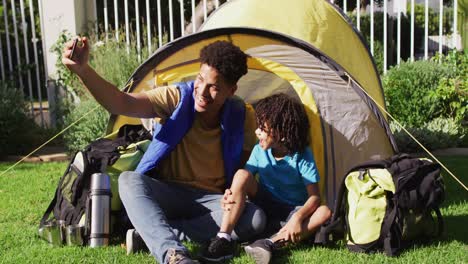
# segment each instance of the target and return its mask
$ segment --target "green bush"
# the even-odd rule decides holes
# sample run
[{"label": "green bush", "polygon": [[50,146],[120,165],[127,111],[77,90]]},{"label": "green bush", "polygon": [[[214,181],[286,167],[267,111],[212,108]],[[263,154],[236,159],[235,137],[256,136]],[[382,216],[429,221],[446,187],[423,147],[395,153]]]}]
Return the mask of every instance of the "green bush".
[{"label": "green bush", "polygon": [[[106,42],[99,41],[96,36],[90,36],[92,48],[90,55],[90,65],[105,79],[114,84],[121,89],[123,89],[127,81],[140,64],[136,47],[133,41],[128,54],[125,42],[117,42],[113,39],[110,39]],[[62,128],[70,124],[92,109],[97,106],[96,102],[81,84],[76,76],[69,71],[61,62],[57,62],[61,78],[60,85],[77,94],[80,99],[81,103],[77,104],[70,102],[68,98],[61,98],[58,109],[62,114]],[[103,136],[108,122],[109,115],[106,110],[100,107],[65,133],[64,138],[67,149],[71,152],[77,151],[88,145],[91,141]],[[61,46],[71,38],[64,32],[63,37],[57,42],[57,46]],[[141,54],[141,58],[145,58],[149,55],[147,49],[142,48]]]},{"label": "green bush", "polygon": [[[142,61],[138,61],[138,55],[135,44],[131,45],[129,55],[127,52],[125,42],[117,42],[114,40],[110,40],[105,43],[96,39],[92,41],[93,47],[90,54],[90,65],[102,76],[111,83],[122,89],[130,77],[135,71]],[[148,51],[146,48],[142,48],[141,53],[142,51],[141,58],[148,58]]]},{"label": "green bush", "polygon": [[453,117],[456,122],[460,124],[468,124],[468,79],[452,78],[445,77],[440,80],[438,85],[435,91],[431,91],[429,95],[433,100],[440,102],[440,108],[435,110],[435,114],[439,116],[446,117]]},{"label": "green bush", "polygon": [[[428,8],[428,35],[439,35],[439,10],[435,11],[432,8]],[[444,6],[443,11],[443,22],[442,24],[443,34],[448,34],[452,32],[453,12],[453,8],[449,8],[446,6]],[[425,23],[425,8],[424,4],[415,4],[415,27],[423,30],[424,33]],[[409,20],[411,17],[411,6],[408,2],[407,9],[407,16]]]},{"label": "green bush", "polygon": [[[425,147],[432,149],[452,147],[468,147],[468,141],[468,96],[468,55],[462,52],[450,51],[448,55],[438,55],[430,61],[419,61],[412,63],[404,63],[397,67],[391,69],[383,79],[384,88],[387,104],[387,108],[393,116],[407,128],[411,134],[421,141]],[[400,148],[404,151],[418,152],[422,151],[404,131],[391,124]]]},{"label": "green bush", "polygon": [[[379,75],[383,75],[383,51],[384,49],[381,41],[374,41],[374,52],[373,57],[375,65],[377,69]],[[368,37],[367,42],[370,43],[370,40]],[[369,50],[370,48],[370,44],[369,45]]]},{"label": "green bush", "polygon": [[64,133],[64,141],[68,151],[71,153],[82,149],[92,141],[100,137],[104,136],[105,129],[106,129],[109,117],[109,113],[94,100],[90,99],[82,102],[74,107],[70,112],[70,114],[66,116],[65,121],[67,124],[71,124],[85,115],[87,115],[71,128]]},{"label": "green bush", "polygon": [[[456,147],[466,147],[468,129],[461,127],[454,119],[448,118],[437,118],[417,128],[413,127],[407,127],[408,132],[418,140],[423,146],[429,150]],[[423,152],[422,148],[402,129],[395,122],[391,122],[390,127],[397,143],[398,147],[401,152],[410,153]]]},{"label": "green bush", "polygon": [[411,127],[419,127],[440,115],[439,111],[442,107],[443,102],[430,94],[438,88],[439,79],[450,76],[450,70],[446,65],[437,63],[432,61],[417,61],[415,62],[405,62],[396,67],[391,68],[383,78],[383,84],[387,108],[390,113],[400,122]]},{"label": "green bush", "polygon": [[46,131],[39,128],[31,118],[29,114],[30,110],[27,103],[24,99],[24,96],[19,89],[12,87],[6,83],[0,81],[0,157],[8,155],[14,155],[25,154],[40,145],[45,139],[47,135]]},{"label": "green bush", "polygon": [[446,56],[438,55],[431,59],[435,62],[439,62],[447,67],[450,72],[449,76],[441,78],[435,91],[431,91],[430,96],[435,100],[440,101],[440,109],[438,109],[438,115],[444,117],[452,117],[458,123],[464,126],[468,126],[468,54],[454,50],[451,50]]},{"label": "green bush", "polygon": [[[374,43],[373,58],[378,72],[381,76],[383,73],[383,59],[384,55],[383,38],[383,30],[382,32],[383,26],[383,13],[376,12],[376,14],[374,17]],[[362,15],[360,19],[360,32],[366,41],[366,45],[369,50],[372,54],[370,42],[370,15]],[[349,13],[349,17],[354,25],[356,25],[356,18],[355,14]]]},{"label": "green bush", "polygon": [[[98,36],[93,35],[88,37],[90,40],[91,48],[89,62],[92,67],[104,78],[118,87],[122,88],[132,74],[141,63],[138,59],[137,50],[134,39],[131,43],[127,54],[127,50],[125,40],[118,42],[111,38],[106,42],[101,41]],[[72,39],[71,35],[67,31],[63,31],[56,43],[52,46],[51,51],[55,53],[58,59],[56,64],[58,79],[58,85],[75,94],[81,99],[85,100],[91,98],[90,94],[88,93],[79,80],[77,76],[67,69],[61,62],[62,51],[64,44]],[[141,58],[146,58],[149,52],[143,47],[141,50]],[[123,36],[123,32],[121,32],[120,36]],[[111,32],[110,34],[115,34]],[[104,36],[99,37],[104,38]]]}]

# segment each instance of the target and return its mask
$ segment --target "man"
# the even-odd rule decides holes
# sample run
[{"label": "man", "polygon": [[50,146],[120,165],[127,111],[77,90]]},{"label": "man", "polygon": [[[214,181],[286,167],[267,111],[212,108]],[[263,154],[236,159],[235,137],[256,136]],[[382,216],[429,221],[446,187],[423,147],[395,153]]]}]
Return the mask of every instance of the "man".
[{"label": "man", "polygon": [[[128,94],[120,91],[96,73],[88,64],[89,52],[89,44],[87,38],[81,38],[82,45],[75,48],[73,60],[70,59],[72,43],[66,43],[61,60],[70,70],[76,74],[98,102],[110,112],[114,114],[143,118],[161,118],[162,125],[158,124],[152,143],[135,172],[123,172],[119,178],[119,195],[137,232],[131,231],[127,232],[127,239],[131,252],[133,245],[140,235],[151,252],[160,263],[193,263],[188,254],[188,250],[181,244],[182,238],[203,242],[215,236],[220,227],[223,213],[220,204],[224,189],[229,186],[234,173],[247,159],[250,151],[255,143],[255,120],[253,108],[233,96],[237,88],[237,82],[241,76],[247,73],[247,55],[237,47],[226,41],[218,41],[205,46],[200,53],[201,66],[195,82],[181,83],[176,86],[161,87],[148,92]],[[247,240],[263,231],[266,220],[263,211],[250,202],[246,207],[233,233],[233,239]]]}]

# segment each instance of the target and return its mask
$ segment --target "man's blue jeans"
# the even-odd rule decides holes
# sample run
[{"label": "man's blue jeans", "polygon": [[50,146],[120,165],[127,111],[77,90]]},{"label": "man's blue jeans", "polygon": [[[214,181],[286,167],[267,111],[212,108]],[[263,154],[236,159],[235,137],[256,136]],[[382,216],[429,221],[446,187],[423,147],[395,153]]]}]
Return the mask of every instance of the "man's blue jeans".
[{"label": "man's blue jeans", "polygon": [[[119,194],[130,220],[143,239],[153,255],[160,263],[164,263],[167,250],[171,248],[187,252],[187,249],[179,242],[185,239],[200,242],[204,242],[215,236],[220,228],[223,212],[219,202],[223,195],[177,184],[165,182],[134,172],[123,172],[119,178]],[[247,202],[243,213],[237,224],[233,233],[233,238],[243,241],[248,240],[263,231],[266,223],[266,217],[263,211],[254,204]]]}]

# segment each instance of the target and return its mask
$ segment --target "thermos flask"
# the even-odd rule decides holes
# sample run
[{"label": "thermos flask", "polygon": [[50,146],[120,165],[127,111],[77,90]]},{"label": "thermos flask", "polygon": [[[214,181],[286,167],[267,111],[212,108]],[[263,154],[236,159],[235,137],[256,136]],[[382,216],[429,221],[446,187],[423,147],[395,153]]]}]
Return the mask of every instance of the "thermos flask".
[{"label": "thermos flask", "polygon": [[110,207],[111,199],[110,178],[107,174],[101,173],[94,173],[91,178],[91,190],[90,194],[91,204],[91,224],[90,237],[89,243],[90,247],[97,247],[106,246],[109,244],[110,222]]}]

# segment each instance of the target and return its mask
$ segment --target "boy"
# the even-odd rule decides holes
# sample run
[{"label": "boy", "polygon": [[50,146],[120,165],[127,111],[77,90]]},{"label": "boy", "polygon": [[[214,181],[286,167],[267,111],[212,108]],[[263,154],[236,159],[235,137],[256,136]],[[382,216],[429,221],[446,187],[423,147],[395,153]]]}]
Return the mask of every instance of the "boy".
[{"label": "boy", "polygon": [[[259,142],[254,148],[245,168],[238,171],[235,175],[231,188],[226,190],[221,204],[225,211],[220,231],[205,250],[202,257],[207,260],[216,261],[232,257],[234,243],[231,239],[230,235],[245,205],[246,196],[265,211],[269,221],[288,221],[271,239],[261,239],[245,247],[247,254],[253,257],[257,263],[267,263],[271,260],[272,250],[278,248],[287,243],[296,243],[308,237],[330,217],[331,213],[328,207],[320,204],[318,184],[319,178],[312,152],[308,145],[309,123],[302,104],[293,100],[284,94],[276,94],[259,101],[256,107],[257,128],[256,133]],[[259,177],[258,182],[254,177],[257,173]]]}]

